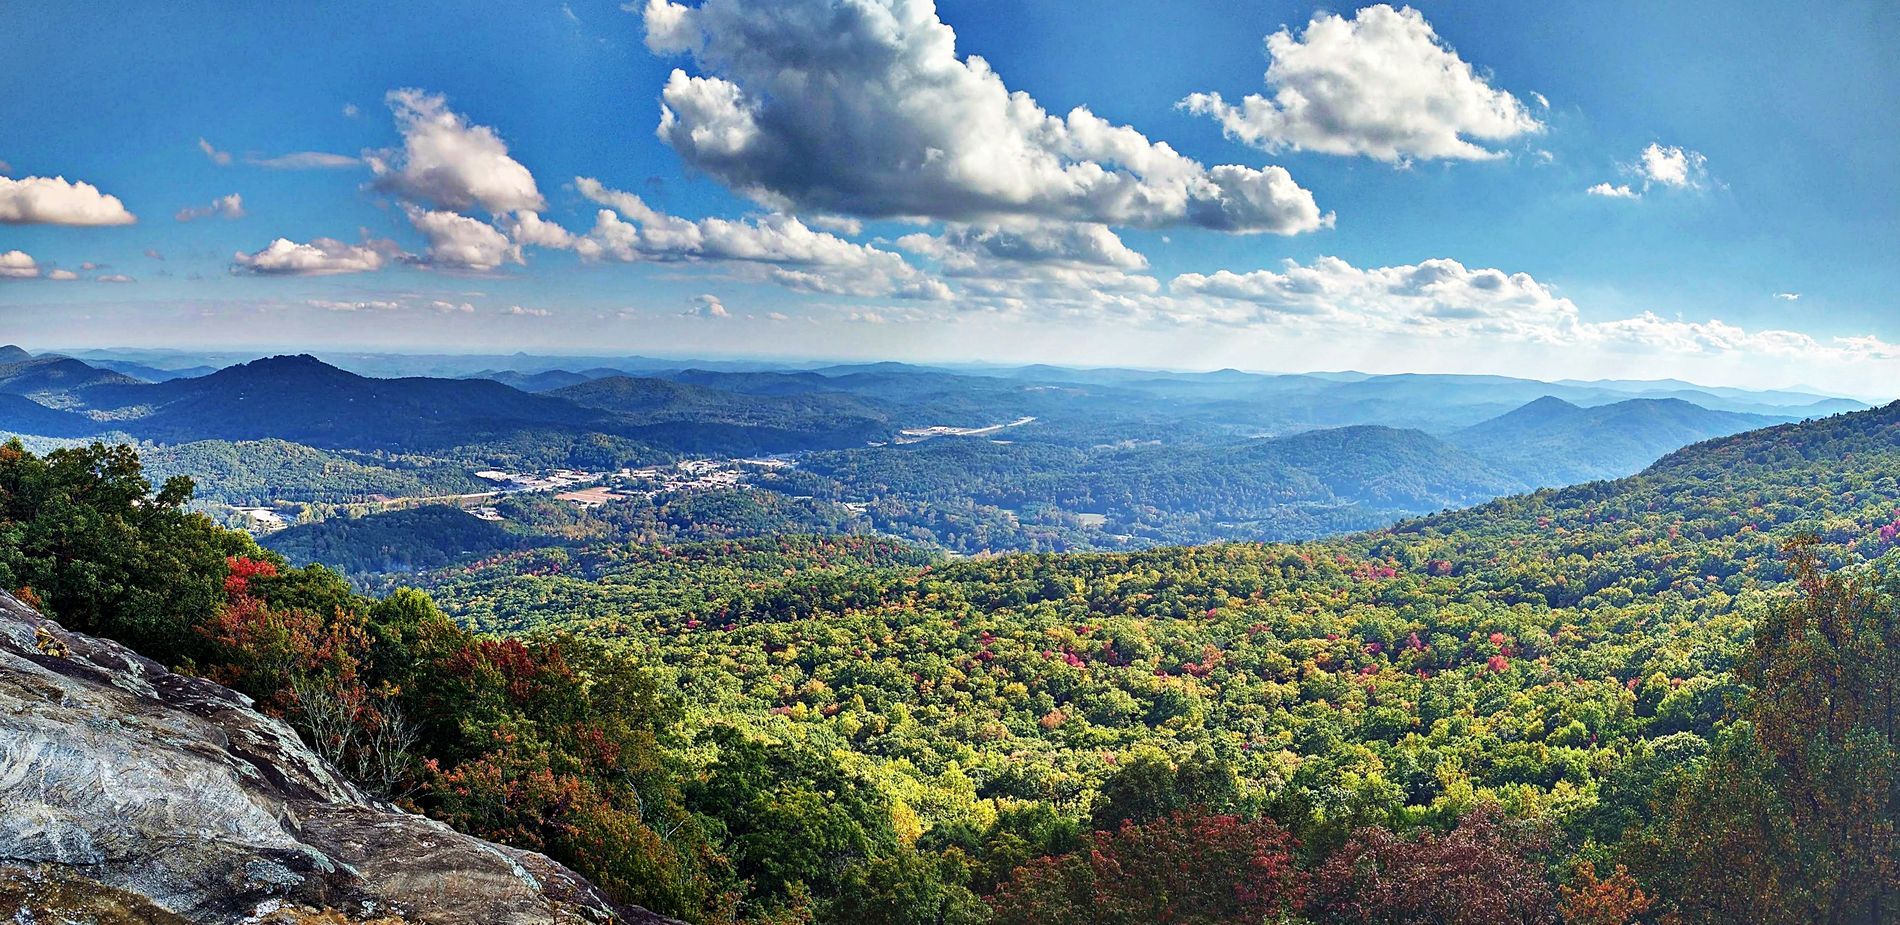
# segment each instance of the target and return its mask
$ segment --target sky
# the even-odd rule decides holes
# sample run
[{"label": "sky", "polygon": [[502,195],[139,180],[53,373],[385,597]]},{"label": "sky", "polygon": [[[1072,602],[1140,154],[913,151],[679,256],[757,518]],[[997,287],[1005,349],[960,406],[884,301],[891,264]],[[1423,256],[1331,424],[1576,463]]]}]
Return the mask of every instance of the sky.
[{"label": "sky", "polygon": [[0,336],[36,350],[123,347],[501,352],[1058,363],[1194,369],[1423,371],[1589,378],[1661,378],[1890,396],[1900,368],[1900,61],[1900,6],[1841,3],[1822,16],[1788,3],[1424,3],[1406,6],[1176,0],[737,0],[263,5],[180,1],[141,9],[43,2],[9,4],[0,50]]}]

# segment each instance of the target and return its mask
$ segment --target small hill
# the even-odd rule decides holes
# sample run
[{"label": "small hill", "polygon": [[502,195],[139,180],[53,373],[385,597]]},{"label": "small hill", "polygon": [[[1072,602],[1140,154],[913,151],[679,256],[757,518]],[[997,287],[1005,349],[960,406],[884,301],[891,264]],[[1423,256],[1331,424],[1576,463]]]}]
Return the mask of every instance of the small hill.
[{"label": "small hill", "polygon": [[281,439],[326,448],[411,450],[466,444],[527,429],[614,431],[609,416],[557,399],[532,395],[486,379],[374,379],[351,373],[307,356],[279,356],[230,367],[207,376],[162,382],[101,386],[84,394],[91,417],[114,421],[114,427],[146,439],[166,441]]},{"label": "small hill", "polygon": [[292,527],[263,536],[261,542],[299,566],[319,562],[349,574],[407,572],[438,568],[463,559],[523,548],[528,545],[521,537],[492,522],[479,519],[461,509],[445,505],[430,505],[352,518],[338,518]]},{"label": "small hill", "polygon": [[47,407],[21,395],[0,393],[0,433],[52,437],[75,437],[100,433],[104,428],[82,415]]},{"label": "small hill", "polygon": [[71,408],[83,404],[82,392],[104,386],[135,384],[141,381],[119,372],[98,368],[72,358],[55,355],[45,355],[0,365],[0,392],[27,396],[52,407]]},{"label": "small hill", "polygon": [[196,365],[179,368],[162,367],[125,360],[106,360],[96,359],[87,361],[94,367],[116,371],[149,382],[158,382],[181,378],[192,378],[207,375],[217,371],[218,366]]},{"label": "small hill", "polygon": [[577,372],[560,369],[532,373],[509,370],[485,370],[466,377],[493,380],[527,392],[545,392],[590,381],[594,379],[620,374],[616,370],[600,369]]},{"label": "small hill", "polygon": [[1531,486],[1548,487],[1628,476],[1673,450],[1711,438],[1783,423],[1788,418],[1707,409],[1680,399],[1634,399],[1585,408],[1548,395],[1505,414],[1450,434],[1446,440]]},{"label": "small hill", "polygon": [[345,451],[327,451],[282,440],[270,439],[254,441],[205,441],[144,447],[140,453],[148,474],[156,483],[171,475],[187,475],[197,483],[196,499],[236,505],[266,504],[275,501],[338,503],[361,501],[379,496],[395,497],[430,496],[483,491],[493,487],[454,465],[401,462]]},{"label": "small hill", "polygon": [[0,365],[9,365],[33,359],[31,353],[16,345],[9,344],[0,347]]},{"label": "small hill", "polygon": [[691,452],[769,452],[853,446],[888,437],[896,428],[888,414],[872,400],[837,392],[811,392],[800,394],[748,394],[686,382],[643,377],[611,376],[557,389],[545,394],[617,415],[629,426],[628,435],[654,443]]}]

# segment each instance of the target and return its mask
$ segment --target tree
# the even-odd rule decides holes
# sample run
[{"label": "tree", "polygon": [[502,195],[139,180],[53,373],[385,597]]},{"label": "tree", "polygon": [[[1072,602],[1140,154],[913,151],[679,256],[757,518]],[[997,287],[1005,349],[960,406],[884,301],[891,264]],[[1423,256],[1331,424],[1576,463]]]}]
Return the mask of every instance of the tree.
[{"label": "tree", "polygon": [[113,637],[164,663],[176,664],[204,655],[195,627],[222,602],[226,557],[262,554],[247,536],[218,528],[205,517],[184,510],[194,490],[190,478],[174,477],[155,493],[131,447],[99,444],[54,451],[42,457],[27,453],[17,439],[0,446],[0,588],[10,591],[30,590],[49,615],[73,630]]},{"label": "tree", "polygon": [[1618,865],[1608,879],[1599,879],[1592,863],[1585,861],[1576,866],[1573,882],[1562,887],[1560,910],[1565,925],[1629,925],[1650,908],[1654,900],[1645,893],[1623,865]]},{"label": "tree", "polygon": [[1360,828],[1315,874],[1313,907],[1338,922],[1392,925],[1550,925],[1555,922],[1555,898],[1536,855],[1547,849],[1547,839],[1528,825],[1506,819],[1496,806],[1482,803],[1446,834],[1423,830],[1408,838],[1383,827]]},{"label": "tree", "polygon": [[1117,831],[1099,831],[1088,837],[1081,850],[1067,855],[1040,858],[1025,865],[989,900],[999,925],[1255,925],[1298,911],[1302,902],[1301,883],[1293,862],[1294,839],[1274,822],[1178,811],[1146,823],[1124,822]]}]

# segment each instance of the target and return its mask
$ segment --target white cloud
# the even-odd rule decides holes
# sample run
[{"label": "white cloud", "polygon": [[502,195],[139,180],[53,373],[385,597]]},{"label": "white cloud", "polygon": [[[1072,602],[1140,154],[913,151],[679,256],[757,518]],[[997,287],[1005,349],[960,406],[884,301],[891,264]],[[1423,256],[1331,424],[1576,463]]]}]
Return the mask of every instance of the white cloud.
[{"label": "white cloud", "polygon": [[1801,298],[1801,294],[1797,292],[1778,292],[1773,295],[1777,299],[1790,302],[1798,301]]},{"label": "white cloud", "polygon": [[1587,189],[1588,194],[1615,198],[1637,199],[1656,186],[1687,190],[1702,189],[1710,184],[1706,157],[1700,153],[1675,146],[1665,146],[1652,142],[1639,155],[1636,161],[1622,166],[1623,172],[1642,180],[1640,191],[1627,184],[1598,183]]},{"label": "white cloud", "polygon": [[1548,341],[1576,329],[1577,307],[1525,273],[1509,274],[1497,269],[1472,269],[1450,259],[1431,259],[1418,264],[1361,269],[1335,257],[1323,257],[1306,266],[1289,259],[1281,271],[1262,270],[1240,273],[1222,270],[1210,275],[1192,273],[1176,276],[1169,286],[1172,293],[1206,296],[1229,303],[1224,311],[1213,311],[1209,320],[1243,323],[1302,317],[1323,321],[1344,321],[1381,330],[1438,333],[1462,332]]},{"label": "white cloud", "polygon": [[512,305],[506,310],[506,314],[514,316],[537,317],[547,317],[552,314],[550,310],[545,308],[529,307],[518,305]]},{"label": "white cloud", "polygon": [[520,244],[557,249],[576,249],[577,236],[557,224],[544,220],[537,212],[521,211],[503,223],[511,237]]},{"label": "white cloud", "polygon": [[906,250],[937,262],[944,275],[960,279],[969,295],[989,298],[1055,300],[1082,297],[1091,292],[1155,292],[1160,285],[1153,277],[1138,272],[1149,267],[1146,258],[1128,247],[1111,229],[1099,224],[1056,222],[1018,222],[1005,225],[950,225],[940,236],[920,233],[904,236],[895,243]]},{"label": "white cloud", "polygon": [[345,312],[372,311],[392,311],[402,307],[401,302],[385,300],[370,300],[348,301],[314,299],[306,301],[306,305],[328,311]]},{"label": "white cloud", "polygon": [[907,263],[901,255],[813,229],[793,216],[777,213],[739,221],[714,217],[692,220],[659,212],[632,193],[611,189],[589,177],[575,179],[575,187],[587,198],[609,208],[598,210],[594,228],[578,236],[530,212],[519,212],[503,224],[517,243],[573,250],[584,259],[622,261],[716,261],[757,267],[754,277],[798,290],[831,294],[941,299],[950,297],[948,288]]},{"label": "white cloud", "polygon": [[80,181],[67,182],[63,177],[28,177],[16,180],[0,176],[0,224],[46,224],[80,226],[118,225],[135,223],[136,219],[116,197],[102,193],[96,186]]},{"label": "white cloud", "polygon": [[803,219],[813,226],[845,235],[857,236],[863,232],[863,224],[860,220],[846,216],[823,213],[812,214]]},{"label": "white cloud", "polygon": [[360,113],[359,108],[353,103],[346,103],[342,108],[342,114],[347,118],[356,118]]},{"label": "white cloud", "polygon": [[0,279],[29,279],[39,276],[39,269],[34,258],[20,250],[0,252]]},{"label": "white cloud", "polygon": [[460,303],[438,300],[432,300],[425,306],[434,311],[444,314],[470,314],[476,310],[472,304],[465,302]]},{"label": "white cloud", "polygon": [[730,318],[730,313],[718,297],[710,294],[701,294],[693,298],[691,305],[684,314],[689,316],[707,318]]},{"label": "white cloud", "polygon": [[1632,199],[1640,198],[1641,194],[1635,191],[1628,184],[1614,185],[1603,181],[1590,187],[1586,190],[1587,194],[1600,197]]},{"label": "white cloud", "polygon": [[487,223],[453,212],[427,210],[411,205],[405,205],[405,211],[412,225],[428,239],[428,248],[418,262],[433,267],[479,271],[491,271],[506,263],[523,264],[520,245],[511,242],[506,234]]},{"label": "white cloud", "polygon": [[208,159],[220,166],[228,166],[232,161],[232,155],[228,152],[220,150],[201,136],[198,140],[198,146]]},{"label": "white cloud", "polygon": [[495,214],[519,210],[540,211],[546,205],[529,170],[508,155],[507,146],[491,127],[468,124],[460,115],[449,110],[443,97],[412,88],[391,91],[386,98],[405,140],[401,151],[366,152],[364,158],[376,176],[376,186],[401,196],[451,210],[463,210],[477,205]]},{"label": "white cloud", "polygon": [[247,154],[245,164],[273,169],[297,170],[302,169],[337,169],[355,167],[363,163],[362,158],[325,152],[303,151],[268,157]]},{"label": "white cloud", "polygon": [[175,220],[182,222],[189,222],[197,219],[216,216],[228,219],[238,219],[246,216],[240,194],[234,193],[214,199],[209,205],[184,208],[175,214]]},{"label": "white cloud", "polygon": [[700,75],[675,70],[664,87],[658,133],[689,165],[776,209],[811,210],[874,217],[919,217],[986,222],[1013,215],[1143,226],[1193,225],[1230,232],[1294,234],[1329,226],[1332,220],[1281,167],[1205,166],[1127,126],[1114,126],[1080,106],[1061,118],[1050,114],[1025,92],[1011,92],[984,59],[958,56],[954,34],[927,0],[708,0],[695,8],[663,0],[649,0],[643,10],[649,47],[656,52],[690,54]]},{"label": "white cloud", "polygon": [[154,248],[148,248],[143,251],[143,256],[155,260],[162,261],[166,259],[163,254]]},{"label": "white cloud", "polygon": [[375,271],[383,266],[387,258],[398,252],[392,241],[373,241],[360,245],[352,245],[332,238],[317,238],[308,243],[298,243],[279,237],[262,250],[250,254],[236,253],[231,269],[234,273],[291,276],[331,275]]},{"label": "white cloud", "polygon": [[920,234],[906,236],[897,242],[911,251],[927,254],[958,268],[969,268],[986,261],[1078,267],[1097,267],[1130,270],[1145,269],[1149,264],[1144,256],[1127,247],[1116,233],[1104,225],[1081,223],[1029,223],[1025,224],[951,225],[942,235],[934,237]]},{"label": "white cloud", "polygon": [[1647,182],[1678,188],[1699,188],[1705,184],[1707,158],[1700,153],[1673,146],[1663,146],[1652,142],[1641,153],[1636,172]]},{"label": "white cloud", "polygon": [[73,281],[79,278],[78,274],[72,271],[63,269],[53,269],[46,272],[45,278],[49,280],[60,281]]},{"label": "white cloud", "polygon": [[1353,20],[1327,13],[1316,14],[1297,39],[1286,27],[1265,39],[1270,62],[1265,78],[1273,98],[1250,94],[1238,105],[1229,104],[1217,93],[1196,93],[1181,101],[1187,111],[1216,117],[1229,137],[1269,151],[1304,150],[1343,155],[1363,155],[1390,162],[1423,159],[1491,159],[1503,153],[1472,141],[1498,142],[1543,129],[1517,97],[1494,87],[1442,41],[1419,11],[1381,4],[1360,9]]},{"label": "white cloud", "polygon": [[1542,109],[1548,110],[1550,107],[1550,102],[1544,95],[1533,90],[1529,95],[1539,106]]},{"label": "white cloud", "polygon": [[1449,259],[1426,260],[1418,264],[1364,269],[1330,256],[1305,266],[1289,260],[1283,270],[1179,275],[1170,283],[1171,299],[1157,305],[1175,313],[1174,321],[1246,326],[1277,325],[1357,334],[1473,338],[1484,344],[1519,343],[1702,357],[1772,357],[1826,363],[1900,359],[1900,347],[1872,336],[1838,337],[1825,342],[1799,332],[1777,329],[1749,330],[1715,319],[1703,322],[1666,319],[1649,311],[1623,320],[1585,321],[1574,302],[1526,274],[1465,267]]},{"label": "white cloud", "polygon": [[96,281],[107,283],[132,283],[137,281],[133,278],[124,274],[111,274],[95,277]]}]

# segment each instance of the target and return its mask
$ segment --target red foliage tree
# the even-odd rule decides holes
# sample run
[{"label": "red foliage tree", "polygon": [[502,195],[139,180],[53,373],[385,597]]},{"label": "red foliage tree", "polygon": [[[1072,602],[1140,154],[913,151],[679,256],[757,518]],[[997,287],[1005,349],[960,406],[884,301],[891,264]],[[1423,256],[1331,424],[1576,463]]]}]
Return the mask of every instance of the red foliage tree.
[{"label": "red foliage tree", "polygon": [[1086,839],[1083,849],[1068,855],[1041,858],[1019,867],[990,900],[997,925],[1256,925],[1299,910],[1302,900],[1301,884],[1293,863],[1294,838],[1270,820],[1246,820],[1233,816],[1179,812],[1145,823],[1125,822],[1118,831],[1098,831]]},{"label": "red foliage tree", "polygon": [[1523,825],[1503,818],[1501,811],[1487,804],[1467,815],[1451,833],[1425,831],[1409,838],[1380,827],[1362,828],[1316,871],[1311,904],[1338,922],[1395,925],[1549,925],[1556,922],[1554,894],[1535,856],[1547,848],[1546,839]]}]

